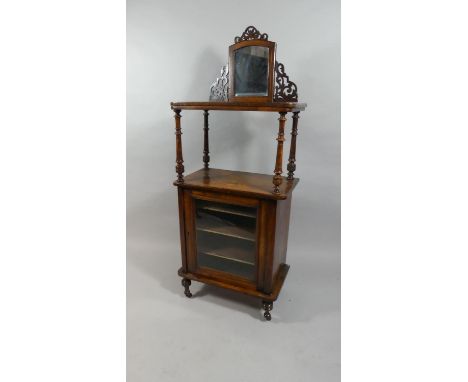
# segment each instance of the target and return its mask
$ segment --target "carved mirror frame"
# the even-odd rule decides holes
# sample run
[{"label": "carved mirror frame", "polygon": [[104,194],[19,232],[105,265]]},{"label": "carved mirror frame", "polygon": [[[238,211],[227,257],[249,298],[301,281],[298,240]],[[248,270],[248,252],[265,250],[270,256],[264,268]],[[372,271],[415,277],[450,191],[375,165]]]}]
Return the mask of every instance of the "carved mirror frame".
[{"label": "carved mirror frame", "polygon": [[[297,87],[295,83],[291,81],[285,71],[284,65],[276,61],[276,43],[268,40],[268,34],[259,32],[254,26],[248,26],[240,37],[235,37],[235,44],[229,46],[229,63],[221,69],[221,77],[217,78],[210,88],[210,101],[223,102],[298,102],[298,96]],[[235,96],[234,82],[235,76],[235,66],[234,57],[237,50],[247,46],[261,46],[269,48],[267,96]]]},{"label": "carved mirror frame", "polygon": [[[270,102],[273,100],[274,86],[275,60],[276,48],[276,42],[260,39],[254,39],[252,40],[246,40],[237,42],[229,47],[229,90],[229,100],[239,102],[239,101],[248,102]],[[236,51],[247,46],[257,46],[266,47],[269,49],[268,62],[268,69],[267,92],[267,96],[236,96],[235,83],[235,60],[234,60]]]}]

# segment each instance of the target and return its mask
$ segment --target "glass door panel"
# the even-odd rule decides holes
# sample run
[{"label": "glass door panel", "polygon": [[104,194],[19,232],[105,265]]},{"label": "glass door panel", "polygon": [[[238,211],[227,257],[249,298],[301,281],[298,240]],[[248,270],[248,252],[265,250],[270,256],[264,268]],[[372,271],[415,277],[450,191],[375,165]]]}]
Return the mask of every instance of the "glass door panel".
[{"label": "glass door panel", "polygon": [[256,274],[256,235],[257,209],[253,207],[246,207],[200,200],[195,200],[196,216],[197,254],[198,266],[225,272],[254,281]]}]

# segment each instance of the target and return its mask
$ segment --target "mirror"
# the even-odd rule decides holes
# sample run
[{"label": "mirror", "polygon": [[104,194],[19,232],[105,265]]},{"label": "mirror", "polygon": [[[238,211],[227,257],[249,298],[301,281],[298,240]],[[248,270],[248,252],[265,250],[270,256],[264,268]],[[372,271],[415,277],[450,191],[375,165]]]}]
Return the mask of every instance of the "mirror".
[{"label": "mirror", "polygon": [[234,86],[235,96],[268,96],[268,78],[269,48],[264,46],[255,46],[246,46],[236,50],[234,53]]}]

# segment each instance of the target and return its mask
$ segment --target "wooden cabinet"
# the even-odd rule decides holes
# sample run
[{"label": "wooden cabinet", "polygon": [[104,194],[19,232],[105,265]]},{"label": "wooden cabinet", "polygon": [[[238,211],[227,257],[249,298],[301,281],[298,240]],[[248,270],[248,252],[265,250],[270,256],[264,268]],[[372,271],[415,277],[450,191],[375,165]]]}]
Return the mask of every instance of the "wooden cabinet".
[{"label": "wooden cabinet", "polygon": [[[205,102],[181,102],[171,103],[171,108],[175,112],[176,132],[176,165],[177,179],[174,183],[178,190],[182,267],[178,271],[187,297],[193,297],[189,288],[192,280],[214,285],[260,298],[263,303],[265,320],[270,320],[273,303],[278,297],[289,269],[286,260],[292,193],[299,180],[293,176],[296,166],[296,142],[299,114],[307,105],[295,102],[282,102],[274,98],[271,85],[261,85],[267,88],[261,97],[253,97],[250,93],[244,102],[238,93],[233,99]],[[211,110],[222,111],[257,111],[279,114],[276,158],[273,175],[210,168],[208,125]],[[204,129],[203,168],[184,177],[182,147],[181,110],[194,110],[203,111]],[[283,175],[283,146],[285,139],[285,128],[288,112],[292,115],[291,141],[287,169],[287,177]],[[271,61],[263,63],[272,73],[275,43],[258,42],[260,46],[272,46],[274,50],[262,54]],[[230,47],[230,52],[235,52],[238,46],[255,46],[255,37],[248,43],[241,41]],[[270,84],[272,77],[265,78],[264,84]],[[275,79],[283,84],[277,74]],[[254,91],[255,86],[248,83]],[[243,80],[236,79],[238,84]],[[230,62],[235,62],[232,56]]]}]

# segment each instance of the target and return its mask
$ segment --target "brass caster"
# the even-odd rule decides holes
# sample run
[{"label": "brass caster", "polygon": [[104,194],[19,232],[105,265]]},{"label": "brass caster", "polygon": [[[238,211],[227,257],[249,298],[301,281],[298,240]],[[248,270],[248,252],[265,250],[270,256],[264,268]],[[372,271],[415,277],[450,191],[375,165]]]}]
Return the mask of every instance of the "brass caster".
[{"label": "brass caster", "polygon": [[265,319],[268,321],[272,320],[271,319],[271,315],[270,312],[273,308],[273,302],[263,301],[263,309],[265,310],[264,315]]},{"label": "brass caster", "polygon": [[181,285],[185,287],[184,293],[186,297],[190,298],[192,297],[192,293],[191,293],[189,288],[191,284],[191,280],[189,279],[183,278],[181,283],[183,284]]}]

